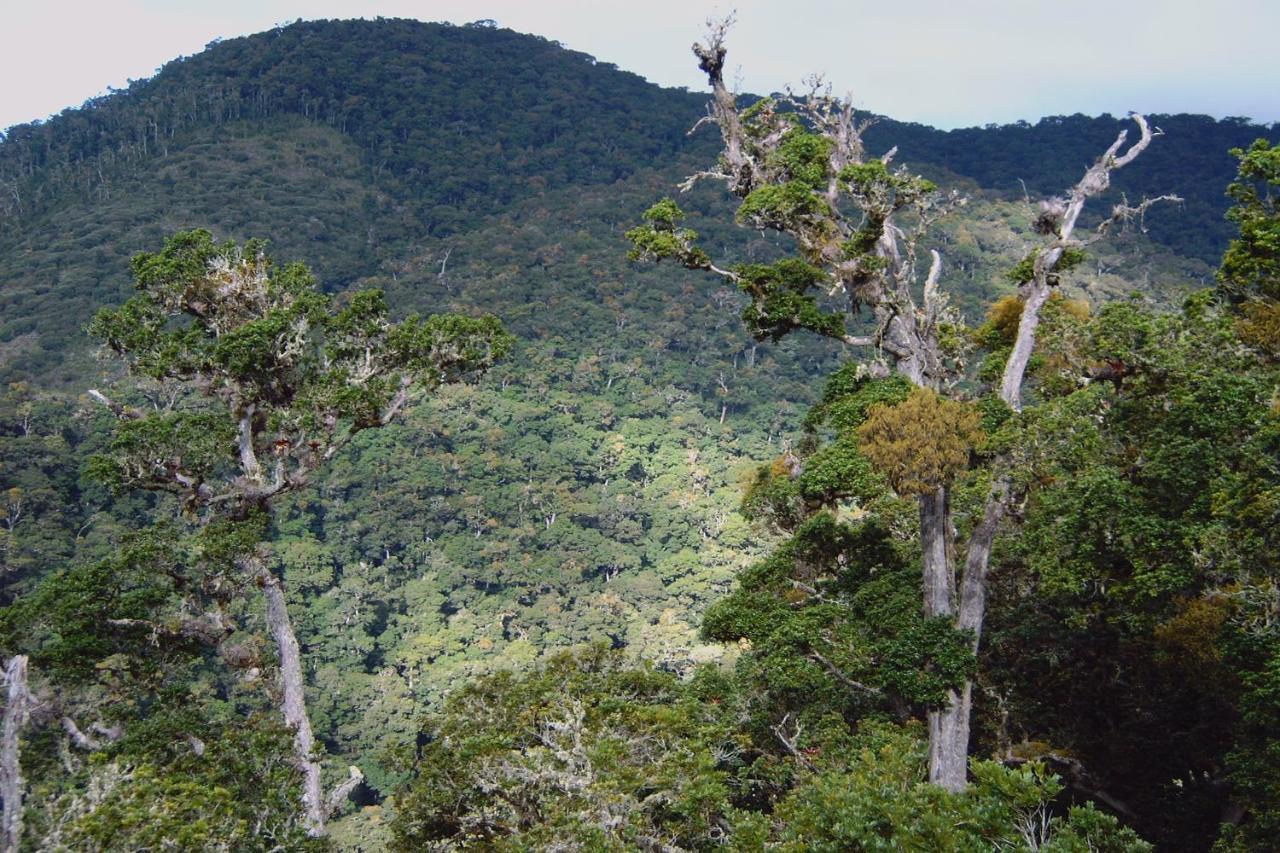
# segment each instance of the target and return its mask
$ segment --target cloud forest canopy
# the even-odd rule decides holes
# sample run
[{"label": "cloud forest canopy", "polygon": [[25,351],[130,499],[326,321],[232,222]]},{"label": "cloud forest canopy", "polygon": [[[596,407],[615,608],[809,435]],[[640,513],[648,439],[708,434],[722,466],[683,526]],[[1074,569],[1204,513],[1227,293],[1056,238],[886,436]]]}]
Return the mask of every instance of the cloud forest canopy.
[{"label": "cloud forest canopy", "polygon": [[[14,128],[0,144],[0,498],[0,623],[28,846],[514,849],[590,843],[601,849],[850,849],[884,843],[916,848],[1146,849],[1138,834],[1170,849],[1264,848],[1275,825],[1273,600],[1276,509],[1275,366],[1264,337],[1266,279],[1250,279],[1267,226],[1264,150],[1222,195],[1262,127],[1191,117],[1152,117],[1164,135],[1114,179],[1129,199],[1177,191],[1187,204],[1151,210],[1149,226],[1059,257],[1027,364],[1021,415],[984,390],[1000,386],[1044,241],[1023,196],[1063,192],[1130,121],[1076,117],[946,134],[884,120],[864,133],[868,164],[897,142],[915,189],[960,187],[970,202],[932,232],[960,324],[947,344],[966,364],[959,410],[847,362],[840,342],[785,334],[792,318],[729,286],[625,263],[622,232],[683,177],[715,162],[714,134],[686,136],[706,98],[659,88],[544,40],[500,30],[382,21],[305,23],[219,44],[119,93],[40,125]],[[88,470],[140,484],[172,470],[110,465],[119,418],[83,393],[120,381],[80,332],[101,304],[116,312],[132,291],[129,258],[197,226],[239,242],[267,236],[275,256],[307,259],[320,285],[308,304],[382,310],[349,290],[382,289],[391,324],[408,312],[495,313],[518,340],[479,383],[444,385],[379,429],[362,429],[299,489],[267,496],[273,515],[187,501],[203,524],[193,540],[180,501],[133,488],[112,495]],[[979,652],[920,607],[918,509],[895,490],[948,479],[957,538],[973,538],[998,458],[1007,460],[1020,501],[992,546],[986,618]],[[652,223],[696,231],[707,254],[742,262],[751,288],[794,307],[817,293],[815,263],[782,263],[792,244],[737,225],[719,194],[697,189]],[[243,476],[238,418],[217,416],[224,398],[195,395],[187,417],[114,450],[183,449],[176,472],[213,490]],[[975,678],[969,791],[955,796],[928,784],[928,733],[919,723],[962,681]],[[278,377],[243,356],[253,334],[183,350],[174,326],[143,310],[119,337],[151,331],[186,363],[228,370],[271,396]],[[241,484],[269,491],[311,450],[286,399],[274,399],[251,442],[260,473]],[[273,596],[292,626],[315,751],[300,763],[275,688],[287,663],[265,605]],[[1200,297],[1236,224],[1220,218],[1229,204],[1251,235],[1227,270],[1231,305]],[[378,420],[395,382],[352,395],[338,425]],[[309,764],[320,768],[330,842],[307,840]],[[945,426],[928,466],[899,465],[922,417]],[[161,416],[176,398],[150,379],[114,402]],[[812,183],[812,140],[797,133],[779,166]],[[758,196],[752,217],[803,212],[803,193]],[[818,294],[804,320],[820,327],[841,308]],[[264,575],[235,566],[265,536]],[[892,170],[861,170],[847,179],[874,189]],[[1120,196],[1096,198],[1099,220]]]}]

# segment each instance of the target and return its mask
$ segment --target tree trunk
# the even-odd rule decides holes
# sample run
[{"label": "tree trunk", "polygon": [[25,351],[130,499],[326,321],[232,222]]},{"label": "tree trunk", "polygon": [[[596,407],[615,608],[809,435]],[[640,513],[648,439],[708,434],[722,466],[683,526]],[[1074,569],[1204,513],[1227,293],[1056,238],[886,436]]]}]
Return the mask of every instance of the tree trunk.
[{"label": "tree trunk", "polygon": [[299,646],[287,611],[283,588],[279,579],[265,569],[261,569],[256,575],[262,586],[267,607],[266,616],[270,632],[277,645],[282,691],[281,708],[286,724],[293,729],[296,761],[304,776],[302,799],[308,834],[313,837],[325,836],[325,817],[319,763],[314,756],[315,742],[305,703],[303,672]]},{"label": "tree trunk", "polygon": [[978,650],[985,614],[987,575],[991,550],[996,533],[1005,513],[1009,486],[1007,478],[999,477],[992,485],[987,497],[983,517],[975,527],[969,539],[956,623],[958,629],[972,632],[974,652]]},{"label": "tree trunk", "polygon": [[[953,538],[948,489],[942,488],[919,496],[923,561],[924,612],[925,617],[952,617],[955,612],[955,583],[953,559]],[[959,693],[949,692],[946,708],[929,712],[929,778],[931,782],[951,791],[963,791],[966,781],[970,686],[967,682]]]},{"label": "tree trunk", "polygon": [[[972,705],[972,682],[966,680],[958,692],[949,693],[946,709],[929,713],[929,777],[931,782],[953,792],[963,791],[966,785],[967,757]],[[970,537],[955,623],[959,630],[973,632],[972,649],[977,652],[985,612],[987,571],[990,553],[995,534],[1004,515],[1007,484],[1002,480],[994,484],[987,500],[984,515]],[[929,583],[926,577],[926,613],[930,594]],[[922,503],[922,539],[925,529]],[[948,511],[946,521],[948,528],[950,520]]]},{"label": "tree trunk", "polygon": [[3,741],[0,745],[0,796],[3,800],[3,853],[13,853],[19,849],[23,826],[23,781],[21,776],[19,738],[26,721],[29,701],[27,678],[27,656],[17,654],[7,662],[5,670],[8,692],[3,724]]},{"label": "tree trunk", "polygon": [[1051,290],[1047,283],[1040,281],[1033,281],[1028,287],[1015,341],[1003,374],[1000,398],[1016,412],[1022,411],[1021,390],[1026,369],[1034,348],[1041,309],[1050,296]]},{"label": "tree trunk", "polygon": [[957,794],[965,789],[967,782],[967,754],[970,726],[971,704],[971,682],[966,680],[959,692],[953,691],[948,692],[946,709],[929,712],[929,782]]},{"label": "tree trunk", "polygon": [[933,492],[919,495],[920,510],[921,542],[923,557],[924,614],[928,617],[951,616],[954,608],[954,568],[952,564],[951,521],[948,489],[940,488]]}]

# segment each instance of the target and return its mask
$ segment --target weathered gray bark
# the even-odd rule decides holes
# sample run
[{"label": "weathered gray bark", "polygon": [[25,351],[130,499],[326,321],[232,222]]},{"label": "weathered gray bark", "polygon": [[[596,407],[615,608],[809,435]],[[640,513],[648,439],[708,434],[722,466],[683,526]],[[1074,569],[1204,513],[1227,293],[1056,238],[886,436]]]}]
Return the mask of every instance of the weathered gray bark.
[{"label": "weathered gray bark", "polygon": [[985,614],[988,569],[991,549],[1000,524],[1005,514],[1009,489],[1008,482],[1001,476],[993,485],[988,495],[983,516],[971,534],[968,545],[964,573],[962,578],[956,624],[959,630],[972,632],[975,652],[979,645]]},{"label": "weathered gray bark", "polygon": [[951,544],[951,522],[948,489],[940,488],[933,492],[920,495],[920,535],[923,557],[924,614],[929,617],[953,616],[955,586]]},{"label": "weathered gray bark", "polygon": [[959,691],[950,691],[947,697],[946,708],[930,712],[928,719],[929,737],[929,781],[951,792],[963,792],[967,783],[967,756],[971,707],[971,682],[966,681]]},{"label": "weathered gray bark", "polygon": [[[924,615],[928,617],[955,618],[955,579],[952,549],[953,537],[948,489],[941,488],[920,496],[920,534],[923,558]],[[928,712],[929,742],[929,780],[951,791],[962,790],[965,784],[966,757],[968,736],[967,715],[969,685],[963,687],[963,701],[954,691],[949,693],[944,708]]]},{"label": "weathered gray bark", "polygon": [[[1014,411],[1021,411],[1021,390],[1026,369],[1033,350],[1041,309],[1050,296],[1054,283],[1051,276],[1064,251],[1071,243],[1076,224],[1086,202],[1109,187],[1111,172],[1132,162],[1152,141],[1154,134],[1143,116],[1135,114],[1134,119],[1140,129],[1140,138],[1122,156],[1117,156],[1127,137],[1127,131],[1121,131],[1114,143],[1086,172],[1082,179],[1072,189],[1061,210],[1055,210],[1043,226],[1058,237],[1036,257],[1033,280],[1023,286],[1024,305],[1014,346],[1003,372],[1000,396]],[[1122,205],[1115,214],[1119,216],[1130,210]]]},{"label": "weathered gray bark", "polygon": [[[954,617],[957,629],[972,632],[972,649],[977,653],[985,614],[987,584],[986,580],[991,548],[997,531],[1006,509],[1007,483],[1000,479],[993,487],[986,504],[983,517],[970,536],[957,607]],[[951,692],[943,709],[929,713],[929,781],[951,791],[962,791],[966,784],[967,759],[972,703],[972,682],[966,681],[959,691]]]},{"label": "weathered gray bark", "polygon": [[7,695],[3,726],[3,741],[0,745],[0,796],[3,800],[3,853],[11,853],[19,849],[23,828],[23,806],[24,784],[21,776],[20,757],[20,734],[26,722],[30,696],[28,688],[27,673],[28,658],[21,654],[9,659],[5,667]]},{"label": "weathered gray bark", "polygon": [[257,578],[262,587],[267,606],[266,613],[268,627],[277,647],[282,691],[281,710],[286,724],[294,730],[295,760],[304,777],[302,799],[308,834],[316,838],[325,835],[325,804],[323,800],[319,764],[315,756],[315,741],[305,702],[303,671],[299,646],[287,610],[283,589],[279,580],[264,568],[257,573]]},{"label": "weathered gray bark", "polygon": [[355,766],[349,766],[348,770],[349,774],[348,778],[339,784],[330,792],[326,808],[326,815],[332,814],[340,808],[348,797],[364,780],[364,776],[361,770]]}]

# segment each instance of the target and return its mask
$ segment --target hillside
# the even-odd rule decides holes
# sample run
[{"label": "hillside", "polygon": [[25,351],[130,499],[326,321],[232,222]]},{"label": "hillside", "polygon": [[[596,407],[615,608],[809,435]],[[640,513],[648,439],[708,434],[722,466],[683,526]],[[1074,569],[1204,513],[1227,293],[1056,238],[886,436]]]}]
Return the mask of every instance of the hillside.
[{"label": "hillside", "polygon": [[[565,187],[604,188],[631,175],[658,171],[666,188],[712,154],[712,134],[685,135],[704,108],[702,95],[654,87],[636,76],[539,38],[481,26],[456,27],[403,21],[305,23],[212,45],[203,53],[167,64],[155,77],[39,124],[11,127],[0,144],[0,308],[0,365],[13,364],[13,377],[42,373],[80,349],[78,331],[95,306],[124,294],[124,259],[180,225],[210,225],[231,236],[266,236],[280,256],[307,259],[334,290],[412,253],[415,244],[483,228],[485,217],[511,204]],[[1007,199],[1060,193],[1080,168],[1124,126],[1120,119],[1075,116],[1022,125],[944,132],[885,119],[868,134],[873,147],[899,146],[899,159],[934,177]],[[1152,239],[1180,254],[1215,264],[1228,236],[1222,191],[1234,168],[1226,150],[1274,132],[1264,127],[1192,116],[1156,116],[1152,120],[1166,132],[1148,158],[1117,178],[1116,190],[1132,197],[1176,191],[1186,205],[1151,213]]]},{"label": "hillside", "polygon": [[[738,514],[743,489],[760,465],[782,454],[843,353],[831,342],[756,343],[741,326],[744,297],[709,276],[631,264],[623,234],[655,200],[717,155],[714,134],[685,135],[704,109],[704,95],[666,89],[549,41],[504,30],[379,20],[305,23],[211,45],[201,54],[170,63],[155,77],[40,124],[10,128],[0,145],[0,379],[11,389],[0,412],[0,492],[23,489],[29,510],[4,543],[7,601],[58,567],[107,553],[130,524],[175,512],[148,499],[116,499],[77,476],[90,453],[103,447],[110,419],[88,411],[79,395],[117,377],[97,363],[83,329],[97,308],[127,296],[129,258],[179,229],[206,226],[221,239],[267,238],[276,259],[308,262],[328,292],[381,287],[395,312],[493,312],[518,337],[516,353],[475,386],[451,387],[375,437],[358,440],[317,480],[318,494],[291,502],[276,515],[272,534],[308,663],[313,721],[326,750],[365,769],[362,803],[376,804],[406,777],[386,748],[414,743],[421,711],[475,675],[532,664],[554,650],[602,640],[683,675],[699,662],[735,659],[737,650],[698,638],[701,616],[778,538]],[[970,205],[936,232],[948,283],[971,326],[1012,286],[1004,275],[1033,245],[1025,196],[1062,192],[1125,124],[1121,119],[1073,116],[1024,125],[945,132],[883,119],[869,135],[874,147],[900,146],[899,160],[971,196]],[[1063,287],[1097,304],[1117,295],[1168,308],[1210,281],[1228,235],[1222,191],[1236,168],[1226,149],[1280,132],[1240,121],[1160,115],[1164,134],[1114,188],[1132,198],[1176,191],[1188,200],[1150,216],[1150,234],[1130,233],[1100,244]],[[787,247],[785,239],[733,227],[729,201],[708,187],[680,199],[705,242],[743,259],[768,260]],[[248,635],[262,614],[242,613]]]}]

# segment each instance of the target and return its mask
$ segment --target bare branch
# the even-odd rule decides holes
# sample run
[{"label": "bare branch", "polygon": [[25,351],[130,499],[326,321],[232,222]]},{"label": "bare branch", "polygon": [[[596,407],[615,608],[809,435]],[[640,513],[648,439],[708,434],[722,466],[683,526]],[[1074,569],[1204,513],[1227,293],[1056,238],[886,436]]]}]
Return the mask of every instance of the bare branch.
[{"label": "bare branch", "polygon": [[732,180],[732,175],[717,171],[704,170],[695,173],[689,176],[677,186],[681,192],[689,192],[701,180],[718,180],[728,182]]},{"label": "bare branch", "polygon": [[244,475],[249,481],[260,482],[262,478],[262,471],[253,447],[253,420],[256,406],[252,403],[248,403],[240,414],[238,425],[238,443],[240,463]]},{"label": "bare branch", "polygon": [[937,319],[943,305],[943,298],[939,291],[939,281],[941,270],[941,256],[937,250],[930,250],[931,258],[931,265],[924,285],[923,296],[923,301],[925,317],[925,329],[930,330],[936,325]]},{"label": "bare branch", "polygon": [[327,812],[331,815],[339,809],[353,790],[364,781],[364,774],[357,766],[349,766],[349,777],[331,791],[326,804]]},{"label": "bare branch", "polygon": [[877,696],[882,696],[883,692],[878,688],[854,680],[841,671],[836,665],[824,656],[816,651],[810,651],[810,658],[824,667],[843,684],[855,690]]},{"label": "bare branch", "polygon": [[225,622],[220,614],[210,613],[198,618],[181,617],[173,624],[164,624],[142,619],[122,618],[106,620],[106,624],[114,628],[127,629],[145,629],[151,633],[153,644],[157,643],[159,637],[194,639],[213,645],[220,643],[234,629]]},{"label": "bare branch", "polygon": [[1059,217],[1057,212],[1046,208],[1037,224],[1038,230],[1055,232],[1058,238],[1036,256],[1034,279],[1023,286],[1024,305],[1013,349],[1007,361],[1002,379],[1000,397],[1015,411],[1021,411],[1021,389],[1027,365],[1033,350],[1041,309],[1048,298],[1052,285],[1049,278],[1068,246],[1072,245],[1072,236],[1080,214],[1088,199],[1106,190],[1110,186],[1111,172],[1132,162],[1150,143],[1154,135],[1145,117],[1134,113],[1133,118],[1140,128],[1140,138],[1122,155],[1118,155],[1127,138],[1127,132],[1122,130],[1107,151],[1093,164],[1070,192]]},{"label": "bare branch", "polygon": [[792,733],[788,734],[786,730],[788,722],[791,718],[791,714],[787,713],[777,725],[771,727],[772,731],[785,750],[799,761],[805,767],[812,769],[813,765],[809,758],[798,748],[797,743],[803,730],[803,724],[797,720],[794,725]]},{"label": "bare branch", "polygon": [[401,377],[400,386],[391,402],[381,415],[379,419],[379,424],[384,427],[395,418],[408,399],[410,389],[412,385],[412,378],[407,374]]},{"label": "bare branch", "polygon": [[131,407],[127,407],[112,400],[97,389],[90,389],[87,393],[92,398],[106,407],[120,420],[136,420],[144,417],[144,413],[137,409]]},{"label": "bare branch", "polygon": [[[70,716],[63,716],[60,723],[74,745],[82,749],[91,751],[101,749],[102,742],[83,732]],[[118,741],[123,735],[123,730],[118,726],[107,727],[99,721],[90,726],[90,731],[105,737],[108,743]]]},{"label": "bare branch", "polygon": [[1111,216],[1101,222],[1095,229],[1095,236],[1084,242],[1088,244],[1096,241],[1107,235],[1112,226],[1117,225],[1125,226],[1136,220],[1140,231],[1146,233],[1146,229],[1144,220],[1145,214],[1150,208],[1162,202],[1182,203],[1186,200],[1170,193],[1153,198],[1145,198],[1136,206],[1129,206],[1126,198],[1114,207]]}]

